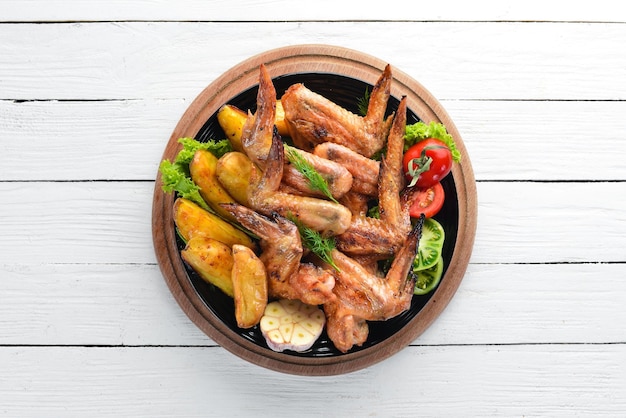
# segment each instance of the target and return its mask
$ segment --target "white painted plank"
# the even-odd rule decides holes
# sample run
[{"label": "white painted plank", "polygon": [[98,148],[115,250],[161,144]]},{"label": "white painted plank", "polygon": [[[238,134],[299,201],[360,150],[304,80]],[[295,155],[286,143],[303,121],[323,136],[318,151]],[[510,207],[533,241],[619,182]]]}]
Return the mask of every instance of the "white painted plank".
[{"label": "white painted plank", "polygon": [[[390,5],[352,9],[344,3],[317,3],[315,8],[294,8],[284,0],[229,2],[102,1],[82,2],[0,0],[0,21],[145,20],[208,20],[204,22],[0,24],[0,101],[0,163],[0,370],[0,414],[11,416],[277,416],[416,416],[622,416],[626,410],[626,348],[624,334],[626,199],[623,137],[626,57],[620,53],[626,40],[624,23],[514,23],[501,20],[626,21],[615,3],[572,4],[565,7],[535,0],[514,5],[497,2],[462,3],[432,2],[413,11]],[[246,57],[273,47],[305,42],[338,43],[379,56],[418,79],[443,101],[464,135],[480,180],[623,180],[619,182],[585,183],[479,182],[479,226],[472,263],[456,296],[435,324],[408,348],[383,363],[346,376],[319,379],[287,376],[252,366],[216,346],[190,323],[169,294],[152,254],[150,220],[153,174],[165,142],[185,105],[211,80]],[[81,137],[100,140],[87,147],[91,155],[80,157]],[[76,102],[15,103],[11,100],[71,99]],[[129,179],[121,182],[56,182],[56,180]],[[593,135],[593,152],[585,153],[586,137]],[[554,153],[558,161],[545,169],[547,155]],[[409,19],[403,22],[364,22],[360,20]],[[499,21],[460,24],[449,20]],[[108,167],[127,161],[121,172]],[[18,145],[37,147],[21,153]]]},{"label": "white painted plank", "polygon": [[31,264],[46,263],[156,263],[152,242],[151,220],[153,183],[104,182],[60,183],[0,183],[0,193],[5,199],[0,207],[1,252],[3,263]]},{"label": "white painted plank", "polygon": [[490,183],[479,183],[478,192],[478,227],[472,260],[483,263],[504,262],[576,262],[599,261],[605,262],[624,261],[626,253],[626,182],[616,183]]},{"label": "white painted plank", "polygon": [[0,347],[0,364],[4,378],[0,380],[0,398],[4,399],[3,412],[8,416],[26,417],[60,415],[65,417],[136,416],[167,417],[174,416],[197,417],[273,417],[277,415],[311,417],[331,415],[335,417],[370,416],[412,417],[416,416],[509,416],[592,417],[621,416],[626,408],[626,345],[479,346],[427,347],[410,348],[377,365],[348,375],[312,378],[286,375],[266,370],[237,359],[220,348],[167,348]]},{"label": "white painted plank", "polygon": [[602,0],[593,3],[573,2],[564,7],[562,3],[531,0],[520,3],[513,3],[490,0],[477,0],[470,3],[456,0],[444,0],[436,2],[416,1],[409,3],[397,0],[386,2],[382,8],[379,2],[368,0],[351,0],[339,2],[328,0],[317,0],[313,7],[294,7],[294,3],[287,0],[264,1],[260,0],[213,0],[209,2],[200,0],[182,0],[170,2],[164,0],[104,1],[71,1],[71,7],[67,7],[69,1],[49,0],[1,0],[3,11],[0,21],[61,21],[84,20],[92,21],[115,20],[161,20],[258,21],[287,20],[327,20],[331,21],[350,20],[453,20],[458,21],[513,20],[534,21],[538,20],[557,21],[626,21],[626,13],[614,1]]},{"label": "white painted plank", "polygon": [[166,145],[173,130],[190,102],[183,100],[125,100],[117,101],[73,102],[43,101],[17,103],[9,101],[0,101],[0,180],[154,180]]},{"label": "white painted plank", "polygon": [[462,136],[472,162],[477,180],[626,180],[626,144],[623,137],[626,132],[626,102],[548,101],[442,101],[443,105],[447,110]]},{"label": "white painted plank", "polygon": [[208,84],[228,69],[249,57],[276,47],[306,43],[337,44],[379,57],[414,77],[440,99],[468,99],[613,100],[626,98],[626,56],[614,52],[621,50],[626,39],[626,24],[523,23],[353,22],[313,22],[207,23],[142,23],[46,24],[9,24],[0,26],[0,93],[2,99],[90,99],[193,98]]},{"label": "white painted plank", "polygon": [[[0,194],[11,198],[0,205],[0,252],[5,263],[26,264],[49,263],[154,263],[151,229],[151,213],[153,182],[18,183],[0,183]],[[486,182],[478,184],[478,226],[472,259],[473,263],[616,262],[626,261],[626,182],[592,183],[554,183]]]},{"label": "white painted plank", "polygon": [[[0,180],[153,180],[165,146],[176,124],[191,101],[185,100],[147,100],[78,102],[48,101],[24,102],[0,101]],[[482,101],[449,100],[442,102],[463,137],[477,180],[626,180],[626,149],[623,138],[626,127],[626,102]]]},{"label": "white painted plank", "polygon": [[194,344],[209,345],[214,343],[193,324],[179,307],[171,294],[157,265],[107,264],[47,264],[43,265],[0,266],[2,280],[0,296],[0,345],[183,345]]},{"label": "white painted plank", "polygon": [[[149,346],[211,345],[215,344],[188,319],[172,297],[157,266],[151,265],[38,264],[28,265],[0,266],[0,345],[99,345]],[[459,289],[445,310],[429,329],[414,341],[412,345],[531,344],[601,344],[626,343],[626,310],[622,302],[626,299],[626,263],[618,264],[507,264],[491,265],[471,264]]]},{"label": "white painted plank", "polygon": [[590,343],[626,343],[626,331],[623,326],[626,321],[626,309],[623,302],[626,298],[626,263],[613,264],[470,264],[460,287],[448,306],[434,323],[414,344],[495,344]]}]

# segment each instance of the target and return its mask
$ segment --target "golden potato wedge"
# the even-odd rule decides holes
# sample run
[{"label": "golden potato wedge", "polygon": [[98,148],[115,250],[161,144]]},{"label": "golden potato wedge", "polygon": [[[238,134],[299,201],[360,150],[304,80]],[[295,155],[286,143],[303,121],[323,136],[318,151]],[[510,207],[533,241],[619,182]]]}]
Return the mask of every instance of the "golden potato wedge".
[{"label": "golden potato wedge", "polygon": [[216,171],[217,179],[227,192],[239,203],[248,207],[248,191],[250,179],[250,175],[252,171],[257,169],[249,158],[243,152],[231,152],[222,156],[218,161]]},{"label": "golden potato wedge", "polygon": [[195,184],[200,187],[200,194],[207,204],[219,215],[225,219],[235,221],[234,217],[220,206],[221,203],[235,203],[235,201],[223,187],[217,178],[216,173],[218,158],[210,152],[205,150],[197,150],[189,166],[191,177]]},{"label": "golden potato wedge", "polygon": [[202,279],[216,286],[229,296],[234,297],[234,291],[232,279],[232,271],[234,262],[232,252],[230,247],[214,239],[203,236],[193,236],[187,243],[185,249],[181,251],[181,255],[184,261],[188,263],[190,267],[199,274]]},{"label": "golden potato wedge", "polygon": [[[226,104],[221,107],[217,114],[218,123],[226,135],[234,150],[243,152],[241,142],[242,128],[249,114],[233,105]],[[289,136],[289,133],[281,100],[276,100],[276,109],[275,124],[281,136]]]},{"label": "golden potato wedge", "polygon": [[235,106],[226,104],[221,107],[218,112],[217,115],[218,122],[234,150],[239,151],[244,151],[241,142],[242,128],[248,116],[246,112],[240,109]]},{"label": "golden potato wedge", "polygon": [[286,121],[285,120],[285,112],[281,101],[280,99],[276,101],[276,105],[275,124],[277,128],[280,135],[283,136],[289,136],[289,133]]},{"label": "golden potato wedge", "polygon": [[240,328],[249,328],[259,323],[268,301],[268,293],[267,274],[263,263],[252,250],[247,247],[235,244],[232,248],[233,259],[232,280],[234,293],[235,313],[237,323]]},{"label": "golden potato wedge", "polygon": [[223,243],[230,248],[235,244],[240,244],[253,249],[257,247],[252,239],[242,231],[219,217],[203,209],[190,200],[178,197],[174,203],[174,221],[182,238],[187,241],[197,236],[208,237]]}]

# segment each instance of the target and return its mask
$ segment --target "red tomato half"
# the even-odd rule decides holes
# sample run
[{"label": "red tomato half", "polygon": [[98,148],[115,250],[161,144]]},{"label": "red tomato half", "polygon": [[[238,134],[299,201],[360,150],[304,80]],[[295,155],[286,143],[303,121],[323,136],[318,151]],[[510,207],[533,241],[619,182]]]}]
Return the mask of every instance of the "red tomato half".
[{"label": "red tomato half", "polygon": [[410,197],[412,201],[409,211],[411,217],[418,218],[422,212],[427,219],[434,216],[439,212],[443,205],[445,198],[444,190],[442,186],[439,182],[428,188],[419,188],[415,187]]},{"label": "red tomato half", "polygon": [[[417,143],[409,148],[403,157],[403,167],[405,175],[410,185],[416,176],[417,180],[412,184],[421,188],[427,188],[432,186],[440,181],[450,172],[453,162],[452,155],[446,144],[439,140],[432,138],[428,138]],[[428,166],[428,159],[430,162]]]}]

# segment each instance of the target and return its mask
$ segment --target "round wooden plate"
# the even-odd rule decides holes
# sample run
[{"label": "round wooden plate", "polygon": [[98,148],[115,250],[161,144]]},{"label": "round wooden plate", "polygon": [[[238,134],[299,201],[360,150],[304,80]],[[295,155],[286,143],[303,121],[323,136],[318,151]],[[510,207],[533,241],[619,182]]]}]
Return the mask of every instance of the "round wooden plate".
[{"label": "round wooden plate", "polygon": [[[415,296],[410,310],[394,319],[370,324],[370,337],[364,345],[344,354],[337,351],[324,335],[308,353],[275,352],[267,348],[258,330],[242,330],[235,325],[232,304],[220,292],[197,277],[183,262],[180,255],[181,244],[173,223],[173,204],[175,196],[163,192],[160,174],[156,178],[152,217],[153,238],[156,255],[163,275],[173,295],[185,313],[207,335],[230,352],[254,364],[281,372],[300,375],[333,375],[352,372],[382,361],[410,344],[434,321],[454,295],[465,273],[473,246],[477,216],[476,187],[469,156],[457,128],[439,102],[419,83],[392,65],[393,81],[389,109],[394,108],[401,96],[407,96],[408,123],[433,121],[443,123],[454,138],[462,158],[442,183],[446,192],[446,203],[437,218],[444,227],[446,238],[443,255],[446,266],[441,282],[434,292],[426,296]],[[298,45],[271,50],[248,59],[229,70],[204,89],[186,110],[167,143],[162,159],[173,160],[179,150],[178,137],[194,137],[200,140],[225,138],[214,117],[222,104],[231,103],[245,110],[254,110],[260,65],[264,63],[274,81],[278,97],[294,82],[303,82],[311,89],[346,107],[355,107],[359,97],[376,82],[387,63],[364,53],[335,46],[319,45]]]}]

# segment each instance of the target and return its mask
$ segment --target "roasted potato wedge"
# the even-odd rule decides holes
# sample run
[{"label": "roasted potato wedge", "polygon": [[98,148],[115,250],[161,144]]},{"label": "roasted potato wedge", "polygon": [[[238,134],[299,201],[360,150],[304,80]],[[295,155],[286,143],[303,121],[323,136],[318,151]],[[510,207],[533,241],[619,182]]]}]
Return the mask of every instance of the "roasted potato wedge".
[{"label": "roasted potato wedge", "polygon": [[221,203],[235,203],[235,201],[223,187],[216,176],[216,170],[218,158],[210,152],[205,150],[197,150],[189,166],[190,175],[195,184],[200,187],[200,194],[209,206],[219,215],[225,219],[235,221],[234,217],[220,206]]},{"label": "roasted potato wedge", "polygon": [[259,323],[268,301],[268,290],[267,275],[265,267],[263,263],[252,250],[247,247],[235,244],[232,248],[233,259],[232,280],[234,292],[235,315],[239,328],[249,328]]},{"label": "roasted potato wedge", "polygon": [[[244,151],[241,142],[242,128],[249,114],[233,105],[226,104],[221,107],[217,114],[218,123],[226,135],[234,150],[239,151]],[[281,136],[289,136],[288,128],[285,119],[285,114],[284,109],[280,100],[276,100],[276,109],[275,124]]]},{"label": "roasted potato wedge", "polygon": [[248,116],[246,112],[240,109],[235,106],[226,104],[220,108],[217,114],[218,123],[226,135],[234,150],[239,151],[244,151],[241,142],[242,128]]},{"label": "roasted potato wedge", "polygon": [[197,236],[201,236],[208,237],[223,243],[230,248],[235,244],[239,244],[254,249],[256,245],[251,238],[242,231],[219,217],[203,209],[199,206],[187,199],[181,198],[177,198],[174,204],[174,220],[180,234],[186,242]]},{"label": "roasted potato wedge", "polygon": [[234,262],[232,252],[230,247],[214,239],[203,236],[193,236],[187,243],[185,249],[181,251],[181,255],[184,261],[188,263],[204,280],[216,286],[229,296],[234,297],[234,293],[232,277],[232,271]]},{"label": "roasted potato wedge", "polygon": [[283,136],[289,136],[289,133],[286,121],[285,120],[285,112],[281,101],[280,99],[276,101],[276,107],[275,124],[277,128],[280,135]]},{"label": "roasted potato wedge", "polygon": [[243,152],[231,152],[222,156],[218,161],[216,170],[217,179],[227,192],[239,203],[248,207],[248,191],[251,171],[257,169],[249,158]]}]

